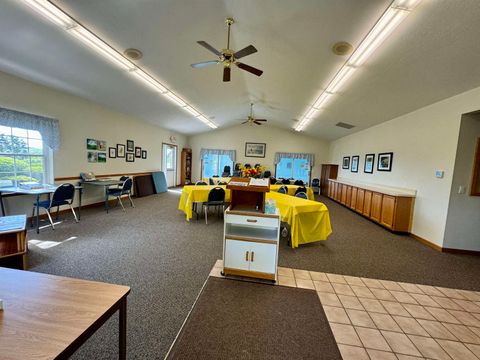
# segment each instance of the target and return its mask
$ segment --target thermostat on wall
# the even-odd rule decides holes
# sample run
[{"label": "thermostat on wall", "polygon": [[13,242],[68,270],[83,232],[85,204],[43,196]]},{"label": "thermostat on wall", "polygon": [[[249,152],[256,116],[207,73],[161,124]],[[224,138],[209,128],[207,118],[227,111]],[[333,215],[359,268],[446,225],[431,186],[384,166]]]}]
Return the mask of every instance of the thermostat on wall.
[{"label": "thermostat on wall", "polygon": [[444,171],[440,170],[436,170],[435,173],[436,178],[443,178],[444,176]]}]

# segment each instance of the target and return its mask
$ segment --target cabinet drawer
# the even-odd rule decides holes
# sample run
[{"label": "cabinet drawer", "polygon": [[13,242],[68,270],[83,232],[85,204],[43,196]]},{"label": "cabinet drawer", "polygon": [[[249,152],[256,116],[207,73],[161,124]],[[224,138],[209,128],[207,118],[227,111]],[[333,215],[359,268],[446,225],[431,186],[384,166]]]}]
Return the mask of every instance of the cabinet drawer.
[{"label": "cabinet drawer", "polygon": [[228,223],[241,225],[254,226],[263,227],[278,228],[279,224],[279,218],[268,217],[256,216],[248,216],[232,214],[226,214],[225,222]]}]

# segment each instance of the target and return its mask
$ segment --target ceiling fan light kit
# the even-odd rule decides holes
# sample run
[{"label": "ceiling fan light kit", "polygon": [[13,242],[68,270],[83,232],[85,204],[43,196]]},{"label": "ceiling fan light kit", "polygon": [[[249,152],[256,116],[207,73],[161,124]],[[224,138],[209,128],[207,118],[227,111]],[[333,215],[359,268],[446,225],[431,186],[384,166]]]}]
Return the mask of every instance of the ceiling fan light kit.
[{"label": "ceiling fan light kit", "polygon": [[226,48],[219,51],[205,41],[197,41],[197,43],[216,55],[220,59],[207,61],[191,64],[192,68],[202,68],[211,65],[222,64],[223,68],[223,82],[227,82],[231,81],[231,72],[232,64],[243,70],[251,73],[257,76],[262,76],[263,71],[246,64],[239,62],[238,59],[239,59],[257,52],[257,50],[252,44],[236,52],[230,49],[230,38],[231,26],[234,22],[234,18],[228,17],[225,21],[227,25],[227,44]]},{"label": "ceiling fan light kit", "polygon": [[[339,89],[347,82],[358,68],[363,65],[368,58],[409,14],[421,0],[395,0],[387,9],[340,69],[315,101],[313,105],[308,108],[298,123],[294,128],[297,131],[303,131],[308,124],[318,115],[318,112],[334,94],[338,93]],[[335,52],[335,45],[342,44],[337,42],[334,46],[333,52]]]},{"label": "ceiling fan light kit", "polygon": [[256,119],[253,114],[253,103],[251,103],[250,106],[250,115],[246,118],[248,119],[240,124],[247,124],[247,123],[251,126],[254,124],[259,125],[263,125],[261,124],[267,122],[267,120],[265,119]]},{"label": "ceiling fan light kit", "polygon": [[134,60],[140,59],[143,55],[140,50],[131,48],[124,51],[124,55],[116,50],[105,41],[83,26],[70,16],[59,8],[47,0],[23,0],[29,7],[61,28],[91,49],[138,80],[149,88],[164,96],[173,103],[186,111],[211,128],[216,129],[218,126],[204,116],[191,105],[188,104],[177,95],[130,60],[126,56]]}]

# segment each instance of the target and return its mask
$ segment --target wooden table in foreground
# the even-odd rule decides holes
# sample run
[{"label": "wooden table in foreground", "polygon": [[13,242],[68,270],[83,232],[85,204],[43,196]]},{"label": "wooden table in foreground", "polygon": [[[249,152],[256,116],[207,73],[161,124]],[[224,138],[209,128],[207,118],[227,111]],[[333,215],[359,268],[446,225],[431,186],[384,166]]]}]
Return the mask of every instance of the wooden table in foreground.
[{"label": "wooden table in foreground", "polygon": [[118,310],[119,314],[119,359],[126,359],[126,319],[127,297],[130,291],[130,287],[56,276],[39,273],[4,268],[0,268],[0,297],[3,301],[4,310],[0,310],[0,359],[67,359],[99,328]]}]

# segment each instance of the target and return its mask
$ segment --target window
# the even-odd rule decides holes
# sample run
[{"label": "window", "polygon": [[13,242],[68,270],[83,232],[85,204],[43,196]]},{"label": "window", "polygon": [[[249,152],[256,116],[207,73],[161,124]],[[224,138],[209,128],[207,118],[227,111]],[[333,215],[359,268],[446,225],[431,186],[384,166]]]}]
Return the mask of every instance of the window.
[{"label": "window", "polygon": [[166,166],[167,170],[173,171],[175,168],[175,147],[171,146],[167,146],[166,151]]},{"label": "window", "polygon": [[221,176],[223,172],[224,166],[230,166],[231,169],[233,169],[233,162],[229,155],[225,155],[211,154],[212,153],[203,155],[203,171],[202,178],[208,178],[214,176]]},{"label": "window", "polygon": [[288,157],[282,157],[278,163],[276,167],[276,178],[284,178],[288,179],[292,178],[296,180],[303,180],[307,184],[309,183],[310,173],[310,162],[306,159],[295,159]]},{"label": "window", "polygon": [[15,186],[20,182],[36,182],[43,183],[48,182],[47,171],[47,159],[50,150],[43,143],[42,136],[38,131],[15,128],[4,126],[0,126],[0,187],[11,186]]}]

